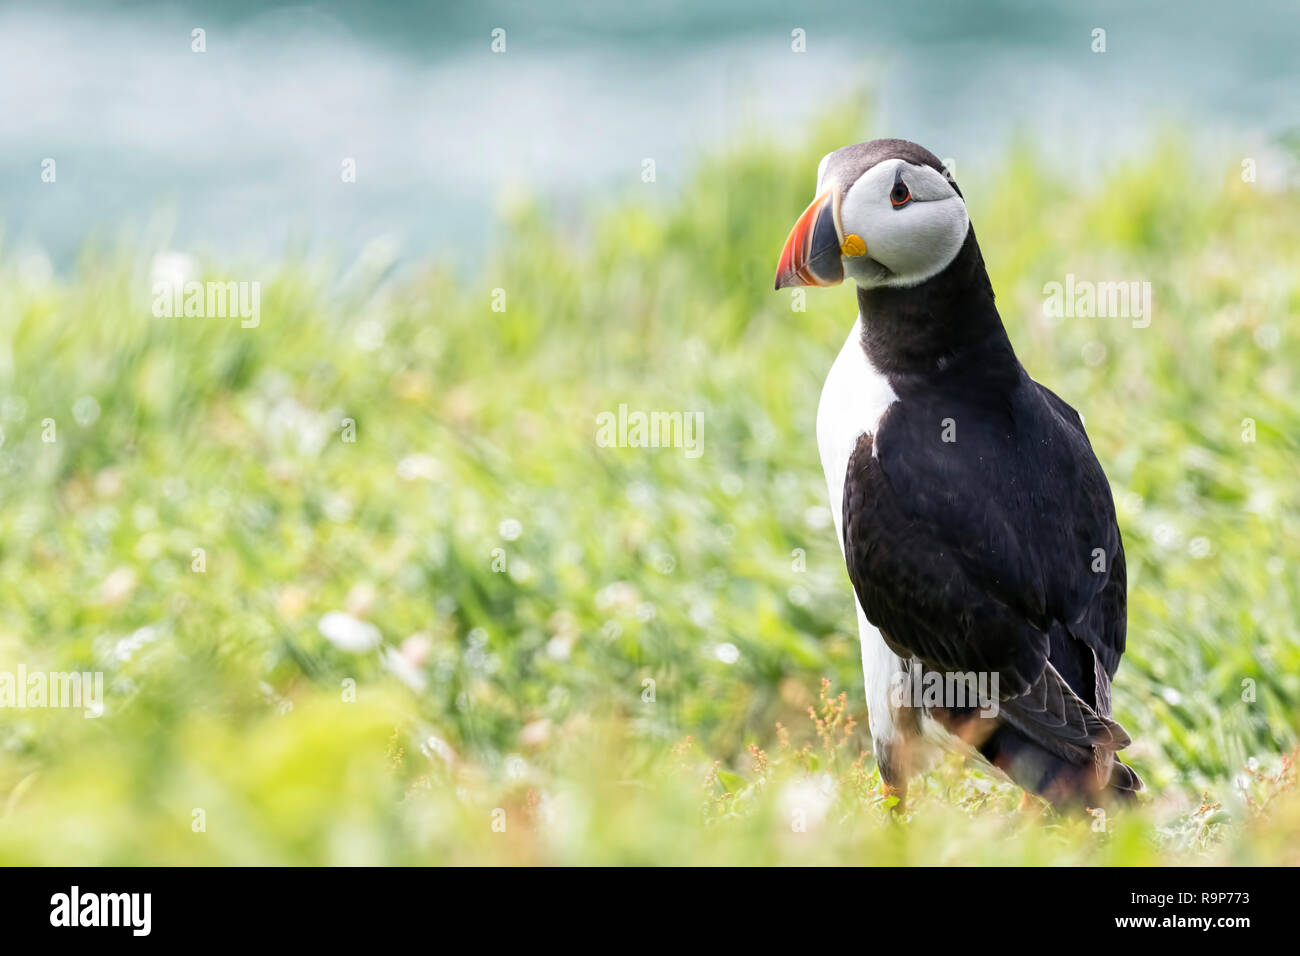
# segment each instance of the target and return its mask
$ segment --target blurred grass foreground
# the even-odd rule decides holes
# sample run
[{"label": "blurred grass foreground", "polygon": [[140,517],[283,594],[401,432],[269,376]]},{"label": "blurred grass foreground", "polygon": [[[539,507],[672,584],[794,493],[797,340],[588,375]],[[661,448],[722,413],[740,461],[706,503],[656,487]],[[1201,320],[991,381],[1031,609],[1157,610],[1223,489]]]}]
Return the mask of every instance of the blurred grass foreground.
[{"label": "blurred grass foreground", "polygon": [[[1300,505],[1297,501],[1300,193],[1244,183],[1237,168],[1201,168],[1173,142],[1083,192],[1020,149],[995,173],[960,176],[1010,333],[1027,368],[1080,410],[1113,486],[1130,565],[1129,644],[1114,702],[1151,795],[1140,809],[1099,823],[1017,811],[1018,790],[955,758],[924,779],[901,820],[882,804],[867,732],[851,594],[831,526],[812,428],[820,385],[855,316],[851,290],[812,290],[803,313],[770,287],[775,258],[826,150],[864,138],[862,129],[825,126],[790,148],[756,141],[703,161],[680,193],[662,200],[642,183],[566,232],[540,203],[518,199],[506,210],[490,264],[468,278],[436,264],[395,278],[382,243],[345,270],[292,262],[271,273],[171,256],[161,268],[261,283],[260,322],[153,315],[154,255],[87,251],[71,280],[7,252],[0,275],[0,583],[0,673],[103,673],[102,716],[77,708],[0,706],[0,863],[43,863],[1300,863],[1300,807],[1291,760],[1300,721]],[[1050,317],[1043,287],[1067,278],[1152,283],[1153,320]],[[597,442],[597,421],[620,408],[702,413],[698,454]]]}]

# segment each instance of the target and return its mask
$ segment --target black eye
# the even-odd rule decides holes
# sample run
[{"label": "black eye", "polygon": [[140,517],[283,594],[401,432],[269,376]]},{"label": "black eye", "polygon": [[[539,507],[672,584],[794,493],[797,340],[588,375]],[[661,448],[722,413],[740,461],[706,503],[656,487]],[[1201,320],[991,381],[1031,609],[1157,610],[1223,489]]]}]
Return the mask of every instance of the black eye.
[{"label": "black eye", "polygon": [[907,186],[902,180],[897,180],[893,186],[889,195],[891,203],[895,208],[902,207],[913,199]]}]

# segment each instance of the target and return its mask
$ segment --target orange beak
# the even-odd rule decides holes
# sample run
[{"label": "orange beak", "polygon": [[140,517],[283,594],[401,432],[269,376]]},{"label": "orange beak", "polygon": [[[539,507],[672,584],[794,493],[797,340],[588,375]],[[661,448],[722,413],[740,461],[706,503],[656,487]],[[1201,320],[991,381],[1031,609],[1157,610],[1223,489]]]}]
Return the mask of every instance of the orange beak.
[{"label": "orange beak", "polygon": [[788,237],[780,258],[775,279],[775,289],[780,289],[793,286],[830,286],[843,282],[844,272],[841,256],[844,239],[840,215],[840,190],[833,186],[820,194],[799,217]]}]

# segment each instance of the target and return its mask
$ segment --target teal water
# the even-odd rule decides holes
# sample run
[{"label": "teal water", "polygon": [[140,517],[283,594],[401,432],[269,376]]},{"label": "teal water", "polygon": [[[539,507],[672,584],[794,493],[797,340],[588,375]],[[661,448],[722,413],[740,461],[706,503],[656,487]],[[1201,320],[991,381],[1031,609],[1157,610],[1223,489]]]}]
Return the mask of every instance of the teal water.
[{"label": "teal water", "polygon": [[[1153,131],[1172,123],[1186,128],[1209,162],[1261,158],[1260,180],[1294,176],[1300,12],[1298,0],[1160,3],[956,2],[669,2],[629,5],[490,1],[477,3],[311,4],[5,4],[0,7],[0,218],[5,254],[35,253],[66,269],[85,245],[124,243],[268,259],[303,248],[349,256],[378,239],[409,257],[433,253],[472,263],[496,237],[492,225],[499,198],[514,188],[537,193],[563,212],[599,204],[603,197],[638,186],[644,157],[655,159],[660,195],[669,194],[699,152],[755,126],[776,137],[799,137],[809,118],[860,86],[876,92],[876,118],[863,135],[903,135],[957,160],[957,172],[991,173],[1013,134],[1023,134],[1063,169],[1083,179],[1145,148]],[[205,29],[207,53],[191,52],[191,29]],[[1106,29],[1107,53],[1090,50],[1095,27]],[[357,182],[341,182],[343,159],[356,159]],[[56,159],[56,183],[40,181],[44,158]],[[506,30],[506,53],[490,51],[492,30]],[[806,53],[790,50],[794,28],[806,31]]]}]

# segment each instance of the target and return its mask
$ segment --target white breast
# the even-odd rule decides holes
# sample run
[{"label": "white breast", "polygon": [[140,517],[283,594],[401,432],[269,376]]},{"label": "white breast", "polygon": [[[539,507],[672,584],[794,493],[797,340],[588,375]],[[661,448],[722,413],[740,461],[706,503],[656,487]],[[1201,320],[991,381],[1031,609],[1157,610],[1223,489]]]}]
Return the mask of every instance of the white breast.
[{"label": "white breast", "polygon": [[837,538],[843,551],[842,511],[843,494],[848,462],[862,434],[875,435],[880,418],[897,397],[887,378],[871,365],[861,346],[862,319],[860,315],[832,367],[824,385],[818,408],[816,429],[820,456],[825,474]]},{"label": "white breast", "polygon": [[[861,346],[862,319],[860,315],[833,365],[824,385],[817,413],[817,437],[838,541],[843,552],[843,494],[849,460],[862,434],[875,435],[881,418],[897,397],[887,379],[871,365]],[[890,693],[891,683],[904,664],[886,645],[878,630],[867,619],[855,596],[854,600],[860,636],[869,724],[875,748],[891,747],[898,732]]]},{"label": "white breast", "polygon": [[[843,553],[843,495],[848,463],[862,434],[876,435],[884,413],[898,398],[885,376],[871,365],[861,347],[862,319],[860,315],[834,363],[823,387],[817,415],[817,437],[837,536]],[[921,733],[905,745],[912,773],[921,773],[946,746],[964,752],[970,751],[925,714],[920,722],[897,720],[893,690],[897,676],[904,672],[904,662],[887,647],[878,629],[869,622],[855,594],[854,600],[860,636],[869,727],[876,752],[899,745],[905,727],[917,728]]]}]

